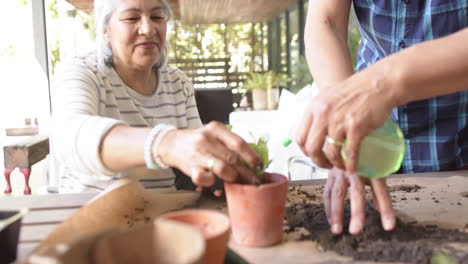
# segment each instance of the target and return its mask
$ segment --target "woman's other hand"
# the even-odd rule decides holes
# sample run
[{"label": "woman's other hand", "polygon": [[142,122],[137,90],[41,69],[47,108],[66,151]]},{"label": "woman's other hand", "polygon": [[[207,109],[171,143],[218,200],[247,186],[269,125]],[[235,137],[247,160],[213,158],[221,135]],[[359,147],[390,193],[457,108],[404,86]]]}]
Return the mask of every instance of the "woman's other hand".
[{"label": "woman's other hand", "polygon": [[227,182],[241,182],[252,183],[257,182],[256,175],[248,166],[262,171],[264,165],[261,161],[256,152],[240,137],[229,130],[222,124],[213,120],[212,122],[198,129],[181,129],[169,131],[162,140],[156,153],[165,164],[171,167],[176,167],[191,177],[193,182],[200,187],[208,187],[215,183],[215,177],[218,177]]}]

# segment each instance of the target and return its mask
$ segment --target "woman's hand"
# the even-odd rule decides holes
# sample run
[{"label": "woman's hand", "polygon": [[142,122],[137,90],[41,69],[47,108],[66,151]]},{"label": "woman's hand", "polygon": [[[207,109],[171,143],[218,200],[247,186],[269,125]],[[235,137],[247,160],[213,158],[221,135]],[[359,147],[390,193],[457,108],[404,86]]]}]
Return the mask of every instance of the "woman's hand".
[{"label": "woman's hand", "polygon": [[[368,80],[364,72],[359,72],[339,84],[329,87],[320,87],[320,94],[309,103],[296,136],[296,141],[306,155],[310,157],[319,167],[330,168],[334,166],[353,172],[357,172],[357,163],[360,143],[363,138],[382,125],[388,118],[391,110],[396,104],[390,91],[386,90],[379,82]],[[344,164],[341,155],[341,146],[344,139],[346,139],[346,164]],[[325,154],[322,148],[327,136],[328,138],[326,147]]]},{"label": "woman's hand", "polygon": [[394,229],[396,222],[391,200],[386,184],[385,178],[381,179],[365,179],[354,173],[350,173],[337,168],[334,168],[329,171],[329,174],[323,194],[325,211],[331,228],[331,232],[335,234],[341,234],[343,230],[343,216],[345,201],[349,190],[349,194],[351,209],[351,217],[349,227],[349,233],[353,235],[359,234],[363,230],[365,223],[365,211],[366,206],[365,191],[365,185],[371,186],[373,193],[374,207],[381,213],[381,223],[384,230],[389,231]]},{"label": "woman's hand", "polygon": [[215,177],[218,177],[227,182],[243,182],[252,183],[257,181],[255,174],[252,170],[247,167],[245,163],[252,168],[263,169],[263,164],[257,154],[243,139],[232,132],[219,122],[214,121],[202,127],[197,129],[171,130],[165,135],[156,151],[162,161],[169,166],[177,168],[192,178],[193,183],[201,187],[208,187],[215,183]]}]

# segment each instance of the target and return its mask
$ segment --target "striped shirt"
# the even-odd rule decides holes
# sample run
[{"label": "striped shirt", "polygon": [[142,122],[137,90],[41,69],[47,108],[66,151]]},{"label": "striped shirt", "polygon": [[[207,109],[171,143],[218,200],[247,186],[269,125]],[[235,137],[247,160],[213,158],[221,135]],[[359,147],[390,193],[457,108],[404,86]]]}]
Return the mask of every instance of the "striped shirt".
[{"label": "striped shirt", "polygon": [[83,56],[76,57],[59,68],[54,78],[53,109],[53,126],[51,138],[51,155],[50,174],[56,185],[60,185],[60,192],[78,192],[102,190],[124,175],[132,174],[136,171],[147,173],[141,181],[146,188],[157,188],[174,186],[174,176],[171,169],[152,171],[141,169],[116,174],[106,168],[102,163],[99,153],[100,142],[109,130],[117,124],[124,124],[134,127],[150,127],[162,123],[173,125],[178,128],[196,128],[201,126],[192,85],[185,74],[175,67],[167,65],[162,66],[157,72],[158,78],[157,88],[154,94],[150,96],[141,95],[126,85],[120,78],[113,67],[98,65],[95,51]]},{"label": "striped shirt", "polygon": [[[468,0],[353,0],[356,14],[359,21],[362,38],[358,54],[357,72],[373,64],[380,59],[414,44],[446,36],[468,26]],[[399,124],[405,136],[407,149],[402,168],[404,173],[426,172],[452,170],[458,169],[468,165],[468,89],[461,92],[414,102],[395,108],[392,113],[392,118]],[[442,67],[444,62],[439,65],[428,65],[428,67]]]}]

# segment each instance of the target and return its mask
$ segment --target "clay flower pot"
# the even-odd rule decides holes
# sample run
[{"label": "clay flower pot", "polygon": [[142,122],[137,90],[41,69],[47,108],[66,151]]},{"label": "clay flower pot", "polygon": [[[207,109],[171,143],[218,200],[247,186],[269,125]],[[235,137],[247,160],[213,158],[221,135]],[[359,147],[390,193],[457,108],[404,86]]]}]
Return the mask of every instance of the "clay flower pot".
[{"label": "clay flower pot", "polygon": [[205,241],[201,233],[194,227],[183,223],[162,219],[158,219],[150,223],[135,228],[124,230],[120,230],[116,229],[99,233],[83,238],[68,245],[62,244],[54,244],[30,255],[27,259],[21,260],[14,263],[21,264],[41,263],[72,264],[94,263],[105,264],[117,264],[138,263],[147,264],[151,263],[170,264],[198,264],[202,263],[202,258],[205,251]]},{"label": "clay flower pot", "polygon": [[164,214],[160,218],[172,220],[185,223],[196,227],[200,230],[206,241],[206,247],[205,254],[203,258],[203,263],[208,264],[223,264],[225,256],[230,233],[230,222],[228,217],[224,214],[218,211],[201,209],[200,210],[192,209],[187,209]]},{"label": "clay flower pot", "polygon": [[228,210],[231,221],[234,240],[240,245],[250,247],[264,247],[276,244],[282,240],[283,228],[283,222],[288,186],[288,181],[285,175],[265,173],[264,178],[264,183],[257,185],[229,183],[225,183],[225,188]]}]

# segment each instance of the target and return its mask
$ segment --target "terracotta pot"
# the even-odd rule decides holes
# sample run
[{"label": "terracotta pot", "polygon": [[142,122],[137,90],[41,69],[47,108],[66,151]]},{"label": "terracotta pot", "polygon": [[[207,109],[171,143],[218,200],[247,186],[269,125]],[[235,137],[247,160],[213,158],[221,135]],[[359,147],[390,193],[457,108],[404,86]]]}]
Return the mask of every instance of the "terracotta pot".
[{"label": "terracotta pot", "polygon": [[186,209],[162,215],[160,218],[182,222],[199,228],[205,239],[206,243],[206,247],[205,254],[203,258],[203,263],[208,264],[219,264],[224,263],[225,256],[230,233],[230,222],[228,217],[224,214],[220,212],[212,210],[204,210]]},{"label": "terracotta pot", "polygon": [[[107,236],[97,241],[94,245],[94,263],[105,264],[136,263],[201,263],[206,248],[205,241],[196,228],[187,224],[180,223],[163,219],[157,219],[152,225],[131,229],[126,233],[118,233]],[[130,250],[130,244],[132,249]]]},{"label": "terracotta pot", "polygon": [[169,264],[179,263],[196,264],[202,263],[202,258],[205,251],[205,241],[199,230],[190,225],[164,219],[158,219],[153,222],[141,226],[126,230],[116,230],[106,231],[76,241],[66,246],[63,244],[55,244],[32,254],[26,259],[16,262],[18,264],[43,263],[70,264],[96,263],[103,264],[118,264],[137,263],[148,264],[152,263]]},{"label": "terracotta pot", "polygon": [[288,183],[287,179],[284,175],[265,173],[265,184],[257,185],[241,184],[225,183],[225,189],[229,214],[231,220],[234,239],[238,244],[249,247],[264,247],[276,244],[282,240],[283,228],[283,221],[288,187]]}]

